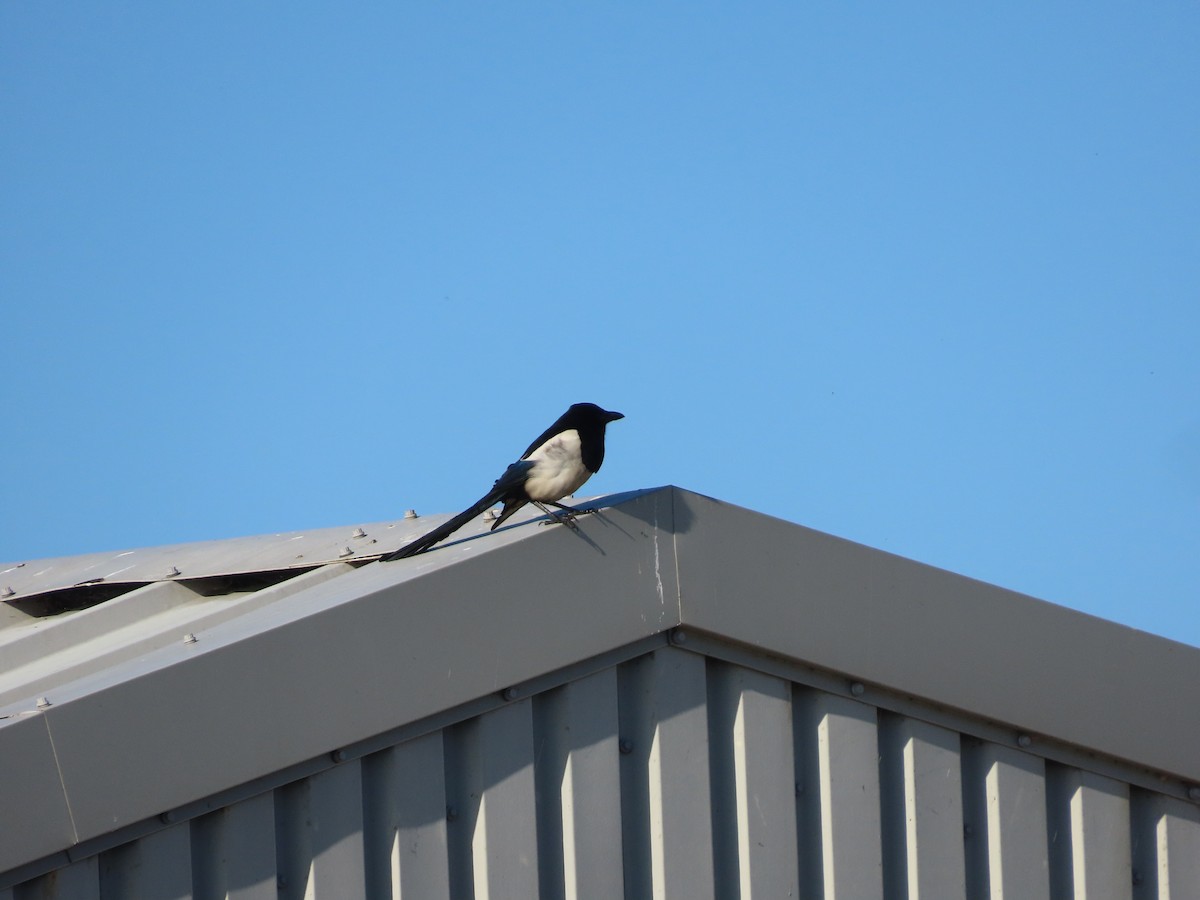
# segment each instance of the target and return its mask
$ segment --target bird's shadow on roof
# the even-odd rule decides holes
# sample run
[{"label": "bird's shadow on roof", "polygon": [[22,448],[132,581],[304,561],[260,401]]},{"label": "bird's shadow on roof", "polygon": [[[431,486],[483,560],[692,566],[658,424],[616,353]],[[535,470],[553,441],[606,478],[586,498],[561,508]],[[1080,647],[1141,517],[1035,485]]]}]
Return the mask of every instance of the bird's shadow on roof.
[{"label": "bird's shadow on roof", "polygon": [[[579,522],[596,522],[607,528],[615,528],[631,540],[638,537],[621,525],[620,517],[627,516],[654,528],[665,529],[674,533],[683,533],[689,530],[694,520],[694,515],[686,503],[675,502],[680,494],[671,487],[657,487],[601,496],[571,505],[582,514]],[[539,527],[562,527],[547,516],[543,515],[501,526],[496,533],[532,525]],[[431,552],[485,538],[494,532],[488,531],[478,534],[465,536],[456,540],[446,541],[424,552]],[[586,533],[585,527],[576,527],[569,530],[602,556],[606,551]]]}]

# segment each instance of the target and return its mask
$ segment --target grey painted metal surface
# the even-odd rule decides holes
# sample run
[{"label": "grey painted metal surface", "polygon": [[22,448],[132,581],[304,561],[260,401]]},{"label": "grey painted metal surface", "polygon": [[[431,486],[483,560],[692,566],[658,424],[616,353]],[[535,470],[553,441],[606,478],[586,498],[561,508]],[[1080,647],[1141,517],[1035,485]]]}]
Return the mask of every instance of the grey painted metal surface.
[{"label": "grey painted metal surface", "polygon": [[[877,709],[844,697],[818,692],[807,695],[803,701],[807,749],[811,759],[808,771],[816,777],[803,786],[818,793],[819,825],[809,831],[820,839],[821,867],[819,878],[814,865],[809,884],[812,893],[822,889],[828,897],[882,898],[882,809],[880,801]],[[817,747],[811,746],[815,734]]]},{"label": "grey painted metal surface", "polygon": [[1010,725],[1036,736],[1048,736],[1200,782],[1200,650],[685,491],[677,491],[675,513],[683,622],[790,659],[796,659]]},{"label": "grey painted metal surface", "polygon": [[[589,539],[564,529],[516,528],[401,564],[380,564],[346,572],[286,598],[200,630],[174,628],[164,646],[81,677],[46,693],[51,705],[41,712],[54,736],[57,762],[71,807],[76,840],[85,841],[236,784],[660,631],[678,620],[662,601],[677,594],[654,576],[656,540],[670,545],[670,535],[644,522],[645,539],[596,516],[588,524],[617,536],[604,553],[569,551]],[[387,672],[405,672],[410,688],[399,691]],[[470,641],[487,637],[487,650],[470,649]],[[100,614],[105,605],[67,616]],[[501,562],[487,559],[499,549],[505,552]],[[561,586],[577,582],[580,588],[564,593]],[[646,498],[650,514],[659,495]],[[403,585],[421,579],[420,591]],[[496,566],[509,577],[496,579]],[[32,693],[24,706],[36,707]]]},{"label": "grey painted metal surface", "polygon": [[[353,526],[317,529],[88,554],[57,558],[0,562],[0,598],[19,601],[50,592],[91,584],[139,584],[314,567],[331,563],[367,560],[398,548],[447,520],[451,515],[439,514]],[[456,542],[488,534],[490,523],[482,517],[465,527],[451,539]],[[525,510],[511,520],[513,527],[535,519],[545,519],[534,510]],[[595,498],[566,499],[583,509],[593,508]]]},{"label": "grey painted metal surface", "polygon": [[[883,754],[891,764],[883,779],[893,788],[887,800],[892,812],[890,870],[904,873],[904,885],[910,900],[922,898],[963,898],[966,893],[960,751],[960,735],[956,732],[909,717],[888,717],[886,731],[888,742]],[[903,811],[903,823],[898,822]]]},{"label": "grey painted metal surface", "polygon": [[535,698],[534,712],[545,741],[536,750],[537,795],[557,799],[538,805],[538,833],[562,835],[562,854],[546,853],[539,854],[540,883],[562,883],[566,897],[596,896],[619,897],[623,891],[622,837],[620,799],[620,744],[618,722],[616,668],[609,668],[567,683]]},{"label": "grey painted metal surface", "polygon": [[137,661],[151,653],[183,645],[189,651],[198,649],[187,636],[207,633],[220,624],[249,616],[253,611],[287,601],[289,597],[353,570],[349,565],[337,563],[299,574],[284,582],[256,591],[205,597],[183,584],[166,582],[145,585],[90,609],[26,622],[24,628],[0,631],[0,657],[4,663],[0,675],[0,713],[29,708],[30,697],[56,698],[58,689],[79,679],[92,679],[104,673],[137,668]]},{"label": "grey painted metal surface", "polygon": [[635,663],[626,681],[629,730],[623,733],[634,751],[627,757],[624,781],[629,787],[628,815],[645,831],[627,845],[624,857],[626,890],[632,895],[671,898],[704,898],[713,896],[712,845],[708,728],[705,714],[706,688],[703,658],[664,649]]},{"label": "grey painted metal surface", "polygon": [[[394,564],[325,566],[272,585],[203,594],[185,583],[152,584],[82,611],[10,625],[0,638],[0,764],[7,775],[0,788],[0,900],[34,897],[439,897],[504,896],[755,897],[1200,897],[1200,814],[1185,798],[1196,764],[1195,681],[1200,652],[674,489],[629,494],[575,532],[530,526],[505,530]],[[1094,683],[1063,672],[1062,655],[1093,665],[1102,649],[1121,663],[1093,666]],[[1190,670],[1169,699],[1156,685]],[[1057,637],[1059,657],[1045,658],[1044,629]]]},{"label": "grey painted metal surface", "polygon": [[0,721],[0,811],[0,872],[12,865],[45,856],[70,846],[76,841],[67,801],[55,761],[53,745],[45,717],[38,712],[14,715]]},{"label": "grey painted metal surface", "polygon": [[6,598],[24,599],[39,594],[91,583],[132,584],[307,567],[362,557],[367,558],[402,545],[408,536],[415,536],[436,525],[443,516],[346,527],[264,535],[81,555],[69,557],[0,563],[0,590],[11,589]]},{"label": "grey painted metal surface", "polygon": [[988,742],[982,742],[854,699],[669,645],[582,677],[565,671],[563,682],[390,746],[381,747],[217,808],[11,885],[11,898],[198,897],[266,898],[653,897],[957,897],[1194,898],[1200,890],[1200,819],[1194,806]]},{"label": "grey painted metal surface", "polygon": [[979,836],[986,841],[987,865],[980,873],[989,876],[989,892],[992,897],[1014,896],[1036,900],[1049,897],[1049,868],[1046,820],[1046,781],[1044,760],[1008,747],[986,744],[980,750],[986,828]]},{"label": "grey painted metal surface", "polygon": [[[796,896],[799,883],[797,860],[792,848],[797,847],[796,796],[778,788],[795,779],[796,760],[791,709],[792,685],[783,679],[739,667],[708,664],[708,714],[710,733],[732,734],[732,741],[709,741],[712,784],[726,787],[712,791],[714,845],[722,849],[714,857],[718,896]],[[736,869],[726,863],[737,860]]]},{"label": "grey painted metal surface", "polygon": [[377,788],[364,794],[365,820],[364,864],[368,896],[388,897],[394,891],[403,897],[449,898],[449,856],[447,832],[447,801],[442,731],[435,731],[364,758],[364,782]]}]

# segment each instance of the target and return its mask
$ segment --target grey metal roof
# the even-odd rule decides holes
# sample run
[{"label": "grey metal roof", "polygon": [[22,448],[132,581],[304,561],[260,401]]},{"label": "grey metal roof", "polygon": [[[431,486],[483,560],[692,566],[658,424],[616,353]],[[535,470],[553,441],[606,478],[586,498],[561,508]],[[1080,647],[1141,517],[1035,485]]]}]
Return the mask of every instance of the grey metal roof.
[{"label": "grey metal roof", "polygon": [[[18,602],[51,592],[92,585],[125,585],[310,568],[331,563],[366,561],[398,548],[447,520],[451,515],[418,516],[412,510],[404,519],[370,524],[252,536],[54,558],[0,563],[0,598]],[[487,532],[491,521],[486,512],[478,521],[467,526],[452,538],[456,541]],[[588,508],[588,501],[577,501],[579,508]]]},{"label": "grey metal roof", "polygon": [[[403,743],[447,714],[459,721],[545,691],[543,680],[603,671],[666,644],[824,691],[984,741],[1018,794],[1026,754],[1183,802],[1200,779],[1200,651],[681,490],[664,488],[611,497],[575,531],[524,524],[395,563],[305,565],[292,577],[255,582],[243,566],[222,586],[207,577],[147,583],[81,610],[40,617],[21,612],[0,635],[0,767],[21,777],[0,779],[0,808],[40,811],[0,833],[0,872],[85,857],[255,793],[246,787],[274,777],[271,787],[306,778],[337,761]],[[855,707],[836,706],[852,733]],[[277,572],[278,555],[266,554],[263,571]],[[707,704],[724,709],[716,682]],[[57,570],[77,574],[82,567],[66,561]]]}]

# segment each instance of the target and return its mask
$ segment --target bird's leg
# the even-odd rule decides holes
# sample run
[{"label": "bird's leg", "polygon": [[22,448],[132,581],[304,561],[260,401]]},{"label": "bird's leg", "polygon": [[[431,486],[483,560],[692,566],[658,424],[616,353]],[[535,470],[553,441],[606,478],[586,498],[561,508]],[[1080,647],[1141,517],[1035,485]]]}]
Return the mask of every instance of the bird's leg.
[{"label": "bird's leg", "polygon": [[550,504],[567,513],[573,518],[591,514],[595,514],[599,512],[599,508],[581,509],[572,507],[556,502],[551,502]]},{"label": "bird's leg", "polygon": [[557,513],[552,510],[545,504],[539,501],[531,500],[531,502],[545,513],[554,522],[565,525],[575,531],[578,527],[573,520],[578,513],[574,510],[570,508],[557,503],[551,503],[556,506],[565,511],[565,513]]}]

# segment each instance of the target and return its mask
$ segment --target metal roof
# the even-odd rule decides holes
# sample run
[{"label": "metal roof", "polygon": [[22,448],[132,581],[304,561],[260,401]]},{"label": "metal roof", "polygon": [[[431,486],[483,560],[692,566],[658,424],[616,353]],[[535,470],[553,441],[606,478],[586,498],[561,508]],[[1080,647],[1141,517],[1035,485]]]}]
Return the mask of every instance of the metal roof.
[{"label": "metal roof", "polygon": [[[265,790],[273,790],[276,827],[340,778],[360,805],[369,768],[336,767],[438,733],[437,772],[470,772],[478,736],[531,698],[558,710],[545,691],[609,671],[602,696],[623,698],[619,737],[646,732],[637,709],[708,709],[673,738],[672,760],[726,724],[736,729],[749,690],[770,734],[785,703],[798,741],[816,740],[816,780],[856,779],[893,734],[915,732],[934,759],[949,733],[984,749],[953,751],[966,780],[1013,801],[1032,783],[1044,797],[1066,784],[1046,766],[1077,772],[1102,810],[1113,784],[1123,785],[1127,834],[1131,789],[1163,797],[1191,841],[1187,801],[1200,781],[1200,651],[672,487],[607,497],[577,531],[525,524],[463,539],[412,559],[383,564],[335,561],[280,570],[282,535],[246,552],[213,546],[195,580],[133,581],[124,592],[57,615],[41,615],[31,589],[0,635],[0,767],[0,809],[38,809],[37,817],[6,818],[0,838],[0,886],[150,839],[161,850],[174,823],[195,822],[180,848],[206,846],[204,813],[250,803]],[[711,772],[726,772],[736,806],[748,746],[712,751]],[[34,569],[63,576],[43,581],[47,597],[96,563],[67,560]],[[825,868],[858,871],[838,850],[869,838],[850,819]],[[269,840],[274,866],[301,866],[282,832]],[[736,859],[749,824],[708,835]],[[708,787],[701,802],[674,810],[671,821],[710,820]],[[877,773],[869,823],[895,807]],[[386,552],[430,525],[431,518],[373,551]],[[159,572],[163,554],[145,553],[143,574]],[[766,757],[768,768],[791,772],[787,755]],[[655,878],[676,863],[646,856]],[[448,795],[476,796],[466,783],[444,786]],[[515,749],[511,771],[525,771],[524,751]],[[639,767],[654,764],[630,737]],[[350,528],[320,538],[335,547]],[[1007,876],[1021,884],[1020,854]],[[690,658],[722,661],[695,670]],[[659,663],[636,663],[659,647]],[[644,683],[629,665],[651,667]],[[500,771],[480,783],[508,783]],[[715,875],[737,882],[737,868]],[[829,744],[842,750],[824,763]]]},{"label": "metal roof", "polygon": [[[400,547],[450,518],[450,514],[423,517],[410,510],[403,519],[348,527],[325,528],[44,559],[0,563],[0,598],[16,603],[53,592],[98,585],[126,585],[311,568],[337,562],[368,561]],[[455,535],[454,541],[486,532],[492,520],[487,513]],[[578,508],[589,509],[589,501],[577,501]]]}]

